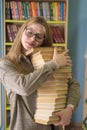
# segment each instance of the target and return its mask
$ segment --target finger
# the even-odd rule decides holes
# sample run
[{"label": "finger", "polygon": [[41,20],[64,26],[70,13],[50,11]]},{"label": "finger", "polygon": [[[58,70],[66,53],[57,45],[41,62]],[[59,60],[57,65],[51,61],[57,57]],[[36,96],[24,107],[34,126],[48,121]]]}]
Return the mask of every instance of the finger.
[{"label": "finger", "polygon": [[71,57],[67,55],[66,58],[71,60]]},{"label": "finger", "polygon": [[55,126],[63,125],[63,122],[61,121],[57,123],[54,123]]},{"label": "finger", "polygon": [[65,55],[70,51],[67,49],[62,53]]},{"label": "finger", "polygon": [[57,53],[57,47],[54,47],[54,55],[58,54]]},{"label": "finger", "polygon": [[71,68],[72,64],[72,63],[67,62],[66,65],[66,66],[70,66]]}]

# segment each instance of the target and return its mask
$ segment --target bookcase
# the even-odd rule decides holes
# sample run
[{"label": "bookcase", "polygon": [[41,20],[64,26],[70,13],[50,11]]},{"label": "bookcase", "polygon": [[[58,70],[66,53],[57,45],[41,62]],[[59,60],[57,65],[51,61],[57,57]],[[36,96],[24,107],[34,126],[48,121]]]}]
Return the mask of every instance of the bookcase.
[{"label": "bookcase", "polygon": [[[44,17],[47,21],[52,31],[53,45],[54,46],[58,46],[60,48],[67,48],[68,30],[68,0],[53,0],[55,1],[49,0],[5,0],[3,1],[4,9],[4,55],[8,53],[14,39],[20,27],[25,21],[26,20],[33,16],[40,16]],[[10,105],[6,95],[5,93],[5,130],[8,130],[9,126],[10,118]]]}]

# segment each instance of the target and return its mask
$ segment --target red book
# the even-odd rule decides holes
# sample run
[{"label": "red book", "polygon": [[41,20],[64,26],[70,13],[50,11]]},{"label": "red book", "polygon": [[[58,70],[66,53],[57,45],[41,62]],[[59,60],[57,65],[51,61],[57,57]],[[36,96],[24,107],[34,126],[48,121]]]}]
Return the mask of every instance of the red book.
[{"label": "red book", "polygon": [[6,27],[7,27],[8,40],[11,42],[13,41],[11,32],[10,27],[10,25],[8,23]]},{"label": "red book", "polygon": [[58,38],[60,43],[64,43],[64,38],[62,33],[59,27],[60,26],[55,26],[57,35]]},{"label": "red book", "polygon": [[58,39],[56,34],[56,30],[55,30],[54,26],[50,26],[52,34],[53,42],[58,43]]}]

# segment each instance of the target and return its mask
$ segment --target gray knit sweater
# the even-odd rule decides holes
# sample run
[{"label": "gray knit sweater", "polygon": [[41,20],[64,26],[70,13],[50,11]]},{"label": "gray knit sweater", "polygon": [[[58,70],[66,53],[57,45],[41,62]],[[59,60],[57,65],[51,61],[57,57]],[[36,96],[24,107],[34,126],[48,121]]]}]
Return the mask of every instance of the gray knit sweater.
[{"label": "gray knit sweater", "polygon": [[[16,70],[15,65],[10,61],[4,58],[0,60],[0,79],[5,87],[7,94],[8,97],[10,101],[11,109],[11,115],[10,126],[10,130],[51,130],[50,125],[44,125],[38,124],[34,122],[34,116],[36,108],[36,107],[37,89],[48,79],[52,76],[56,68],[56,64],[52,61],[51,61],[47,63],[41,68],[40,69],[33,72],[33,68],[31,63],[28,59],[23,56],[22,60],[20,62],[27,70],[28,74],[24,75],[25,74],[20,73]],[[80,97],[80,92],[79,85],[74,79],[74,83],[73,80],[70,87],[71,90],[70,90],[68,103],[73,104],[74,106],[78,105]]]}]

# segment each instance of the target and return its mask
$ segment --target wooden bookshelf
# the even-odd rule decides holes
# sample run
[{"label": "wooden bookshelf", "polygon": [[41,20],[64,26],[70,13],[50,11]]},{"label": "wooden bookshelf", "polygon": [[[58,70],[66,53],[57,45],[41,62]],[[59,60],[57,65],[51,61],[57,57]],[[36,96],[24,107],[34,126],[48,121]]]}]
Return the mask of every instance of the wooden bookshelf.
[{"label": "wooden bookshelf", "polygon": [[[12,39],[10,40],[7,28],[8,24],[10,28],[12,26],[13,26],[17,27],[23,24],[25,21],[26,20],[33,16],[43,16],[47,21],[50,26],[60,27],[60,29],[61,29],[64,40],[63,44],[62,42],[56,42],[58,43],[53,42],[53,46],[55,46],[67,48],[68,34],[67,36],[68,32],[68,0],[53,0],[55,1],[49,0],[22,0],[24,1],[18,0],[19,1],[15,0],[4,0],[3,2],[4,8],[3,6],[4,10],[4,54],[8,53],[9,50],[15,37],[11,33],[11,37]],[[5,95],[5,130],[7,130],[9,126],[9,121],[8,121],[10,117],[10,106],[8,102],[6,94]],[[28,6],[29,6],[33,5],[32,6],[33,15],[31,16],[30,12],[25,12],[24,13],[22,9],[22,12],[18,13],[17,7],[14,6],[18,6],[18,2],[19,4],[21,3],[24,7],[26,11],[27,11]],[[44,13],[42,14],[41,15],[40,8],[40,7],[39,8],[37,13],[36,15],[34,11],[35,9],[34,7],[38,8],[37,7],[38,3],[39,5],[40,6],[40,4],[42,4],[42,9]],[[48,4],[51,7],[51,3],[52,4],[54,8],[51,8],[52,9],[48,8],[45,8],[44,5],[46,5],[46,7],[48,7]],[[56,17],[54,12],[56,12],[55,9],[58,9],[58,13],[60,14],[56,14]],[[53,11],[53,15],[51,16],[50,12]],[[48,14],[46,14],[47,11],[45,12],[46,9],[48,9]],[[16,2],[16,4],[13,3]],[[13,7],[13,8],[11,7],[12,5]],[[60,11],[59,9],[60,7]],[[11,29],[10,30],[11,32]]]}]

